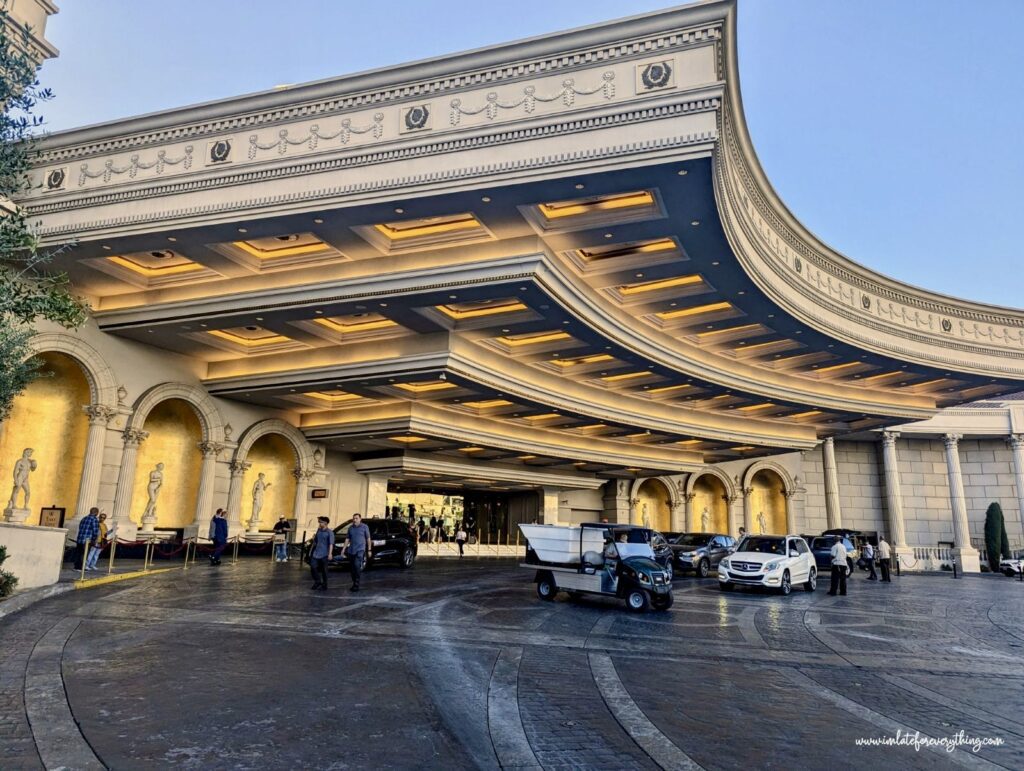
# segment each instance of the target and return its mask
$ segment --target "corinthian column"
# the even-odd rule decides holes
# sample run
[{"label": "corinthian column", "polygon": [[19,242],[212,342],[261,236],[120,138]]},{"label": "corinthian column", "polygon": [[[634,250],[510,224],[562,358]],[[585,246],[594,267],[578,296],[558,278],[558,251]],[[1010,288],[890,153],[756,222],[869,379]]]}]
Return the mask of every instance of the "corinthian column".
[{"label": "corinthian column", "polygon": [[743,499],[743,518],[744,522],[743,526],[747,534],[754,534],[753,491],[753,487],[741,488]]},{"label": "corinthian column", "polygon": [[943,438],[945,452],[953,521],[953,530],[955,547],[953,551],[964,572],[980,572],[979,552],[970,545],[968,517],[958,447],[958,443],[962,436],[957,434],[946,434]]},{"label": "corinthian column", "polygon": [[118,473],[112,516],[114,531],[119,538],[133,541],[137,533],[137,524],[132,521],[130,517],[139,446],[149,436],[148,432],[139,429],[129,428],[122,432],[124,447]]},{"label": "corinthian column", "polygon": [[883,431],[882,436],[883,462],[890,535],[892,545],[896,548],[907,547],[902,501],[901,484],[898,466],[897,440],[900,436],[900,432],[890,431]]},{"label": "corinthian column", "polygon": [[202,456],[199,486],[195,513],[192,525],[186,529],[186,537],[198,534],[205,534],[204,527],[212,516],[212,509],[215,489],[216,467],[218,455],[226,448],[223,444],[207,441],[201,441],[197,446]]},{"label": "corinthian column", "polygon": [[240,508],[243,482],[245,473],[253,464],[243,461],[232,461],[230,465],[230,483],[228,495],[227,513],[229,536],[233,536],[241,529]]},{"label": "corinthian column", "polygon": [[839,492],[837,467],[835,458],[834,441],[833,437],[827,437],[822,443],[827,524],[828,529],[842,528],[842,521]]},{"label": "corinthian column", "polygon": [[308,482],[313,476],[316,471],[295,468],[292,473],[296,480],[295,494],[293,508],[293,515],[298,523],[304,523],[306,518],[308,497]]},{"label": "corinthian column", "polygon": [[1018,502],[1018,518],[1021,531],[1021,539],[1020,544],[1024,547],[1024,435],[1014,434],[1007,438],[1007,442],[1012,451],[1016,485],[1016,495]]},{"label": "corinthian column", "polygon": [[102,471],[103,458],[108,422],[118,413],[114,409],[103,405],[93,404],[82,407],[89,419],[89,426],[75,511],[72,520],[65,525],[71,537],[76,537],[78,524],[91,508],[97,504]]}]

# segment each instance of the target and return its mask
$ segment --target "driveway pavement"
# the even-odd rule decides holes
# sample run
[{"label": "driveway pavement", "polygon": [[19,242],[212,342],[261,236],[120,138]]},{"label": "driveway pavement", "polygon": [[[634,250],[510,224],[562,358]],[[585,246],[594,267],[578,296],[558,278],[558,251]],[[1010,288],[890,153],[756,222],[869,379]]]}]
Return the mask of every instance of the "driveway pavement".
[{"label": "driveway pavement", "polygon": [[[173,572],[55,597],[0,621],[0,769],[86,768],[444,768],[644,769],[665,768],[1024,768],[1024,585],[1010,580],[906,576],[886,585],[855,579],[846,598],[797,591],[787,598],[754,592],[721,593],[714,580],[678,579],[671,611],[631,615],[621,603],[600,599],[538,601],[529,573],[508,560],[422,560],[410,571],[382,567],[366,574],[362,593],[349,593],[344,575],[335,575],[331,591],[313,593],[305,570],[260,559],[223,567]],[[898,735],[955,743],[958,737],[994,743],[973,752],[971,746],[864,746],[859,739],[891,740]]]}]

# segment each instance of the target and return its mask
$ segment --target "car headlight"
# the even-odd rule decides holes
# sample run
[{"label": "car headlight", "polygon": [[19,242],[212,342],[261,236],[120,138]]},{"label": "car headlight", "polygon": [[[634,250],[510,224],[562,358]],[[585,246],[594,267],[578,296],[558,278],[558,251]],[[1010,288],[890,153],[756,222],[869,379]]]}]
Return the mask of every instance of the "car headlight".
[{"label": "car headlight", "polygon": [[777,571],[781,566],[782,562],[778,560],[764,564],[763,569],[765,573]]},{"label": "car headlight", "polygon": [[639,578],[641,583],[647,584],[651,584],[651,579],[647,574],[643,573],[639,573]]},{"label": "car headlight", "polygon": [[730,560],[727,558],[724,559],[719,562],[720,566],[720,567],[727,568],[727,569],[731,567]]}]

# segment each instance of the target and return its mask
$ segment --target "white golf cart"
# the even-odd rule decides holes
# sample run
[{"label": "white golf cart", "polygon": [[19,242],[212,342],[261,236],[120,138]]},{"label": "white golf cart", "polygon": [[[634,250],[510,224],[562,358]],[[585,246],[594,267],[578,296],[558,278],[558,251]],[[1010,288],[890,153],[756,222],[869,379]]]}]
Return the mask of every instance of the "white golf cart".
[{"label": "white golf cart", "polygon": [[672,586],[668,575],[656,561],[650,543],[650,530],[638,527],[600,523],[587,523],[577,526],[531,525],[520,524],[520,528],[527,542],[525,562],[520,567],[536,570],[535,580],[538,596],[545,601],[553,600],[559,591],[566,591],[573,597],[584,593],[617,597],[625,600],[628,609],[641,613],[652,607],[657,610],[665,610],[673,604]]}]

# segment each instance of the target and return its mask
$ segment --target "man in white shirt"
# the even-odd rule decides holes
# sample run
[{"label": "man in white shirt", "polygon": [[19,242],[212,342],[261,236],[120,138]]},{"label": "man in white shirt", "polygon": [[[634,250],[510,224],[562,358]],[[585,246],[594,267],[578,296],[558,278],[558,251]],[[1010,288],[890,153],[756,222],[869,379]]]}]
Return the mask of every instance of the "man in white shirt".
[{"label": "man in white shirt", "polygon": [[879,564],[882,575],[881,582],[891,582],[890,572],[891,558],[891,550],[890,546],[883,536],[879,536],[878,552]]},{"label": "man in white shirt", "polygon": [[877,574],[875,570],[875,551],[874,546],[870,543],[865,543],[863,548],[862,555],[866,566],[870,573],[867,580],[878,580]]},{"label": "man in white shirt", "polygon": [[840,536],[836,536],[834,545],[831,550],[831,578],[829,596],[836,596],[837,592],[841,596],[845,596],[847,592],[846,582],[848,565],[847,564],[847,551]]}]

